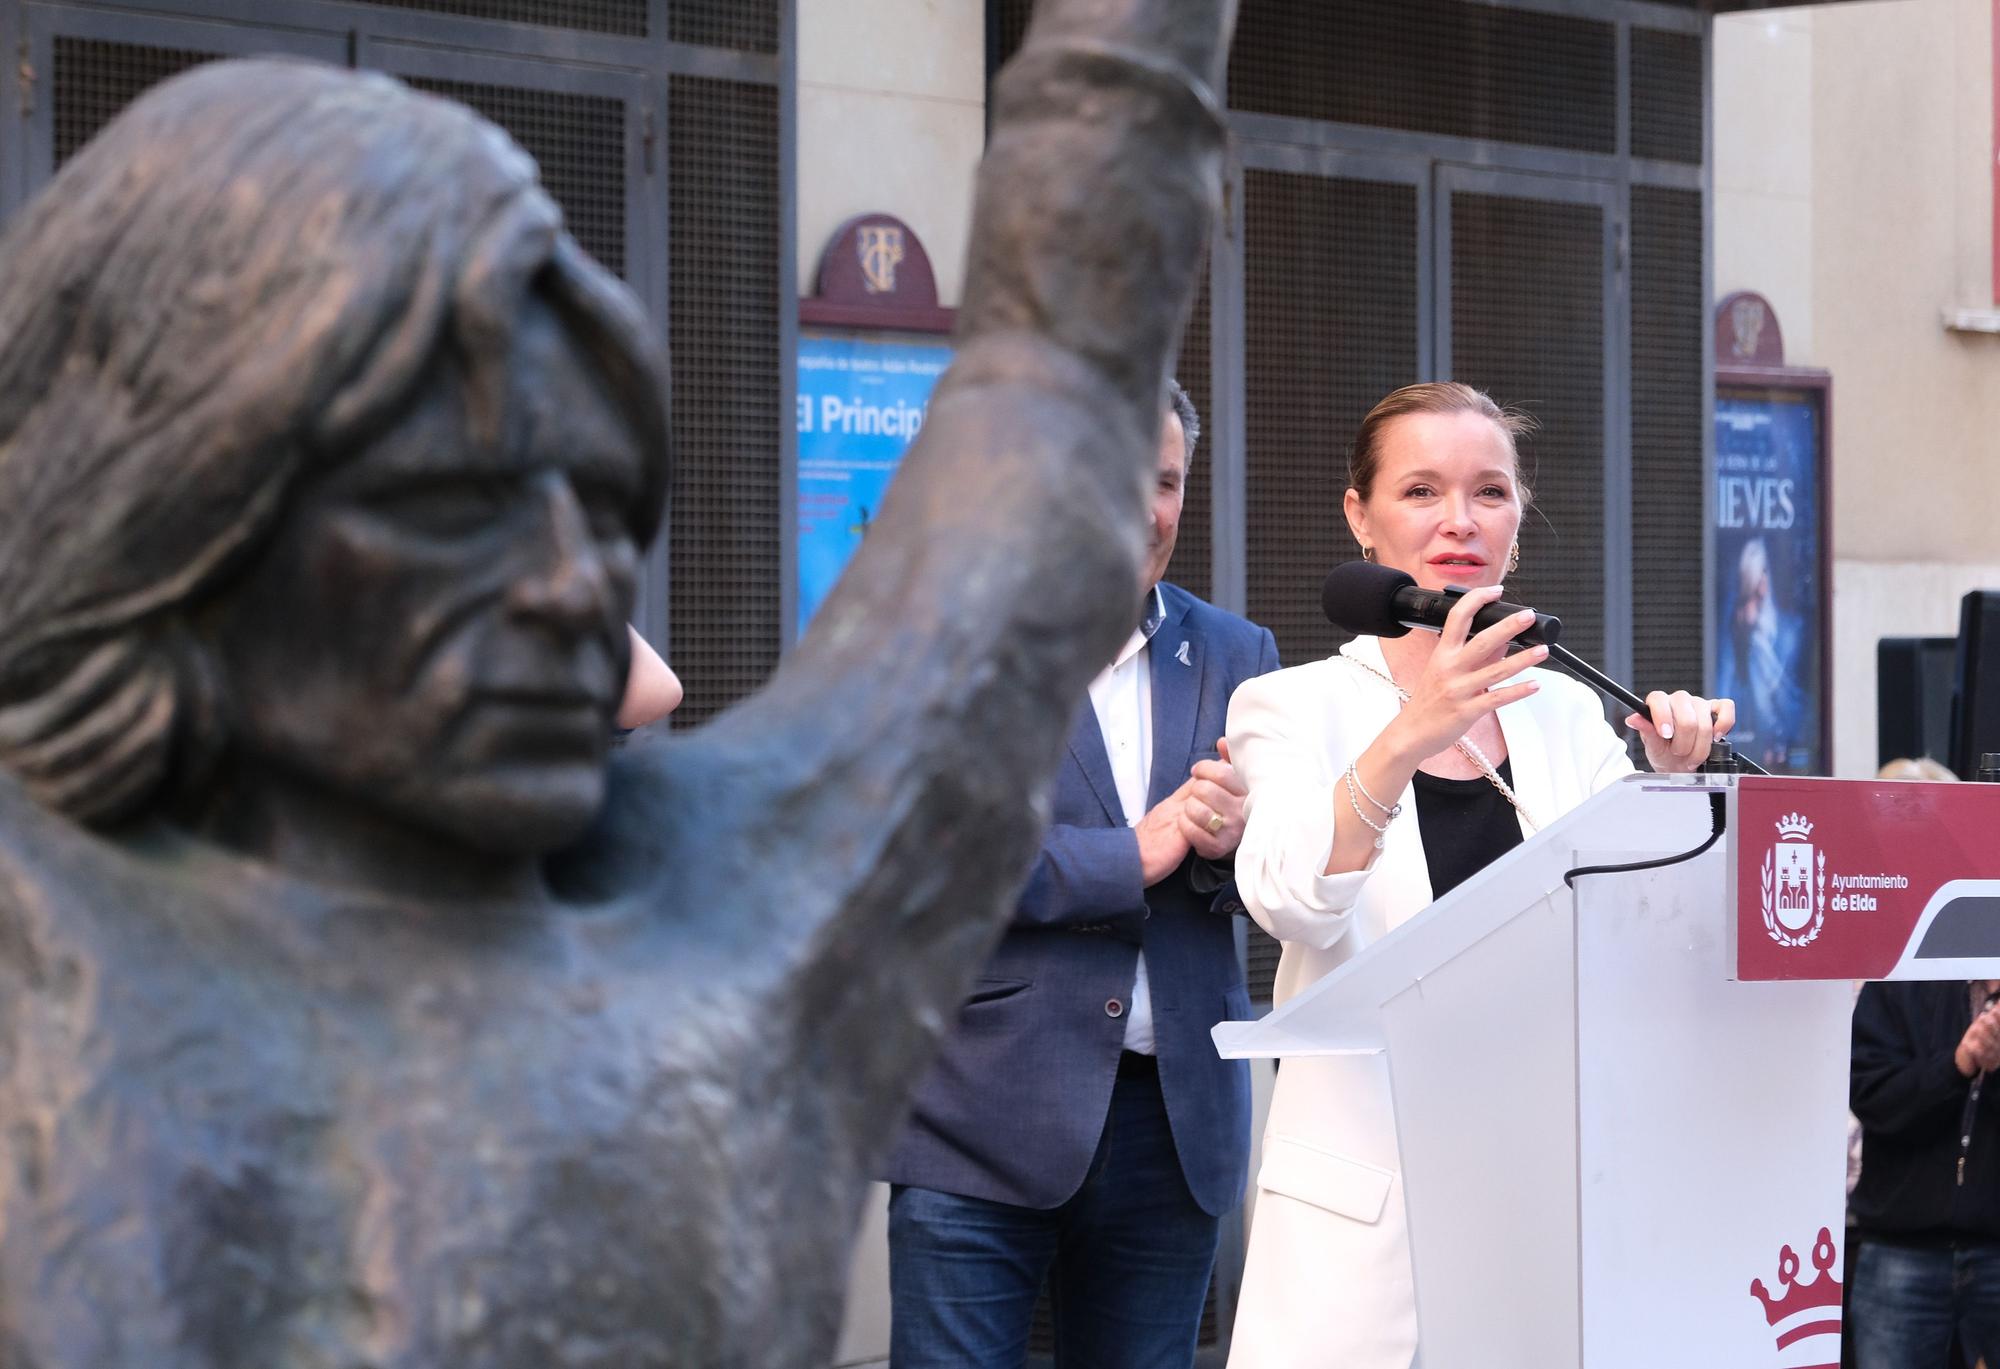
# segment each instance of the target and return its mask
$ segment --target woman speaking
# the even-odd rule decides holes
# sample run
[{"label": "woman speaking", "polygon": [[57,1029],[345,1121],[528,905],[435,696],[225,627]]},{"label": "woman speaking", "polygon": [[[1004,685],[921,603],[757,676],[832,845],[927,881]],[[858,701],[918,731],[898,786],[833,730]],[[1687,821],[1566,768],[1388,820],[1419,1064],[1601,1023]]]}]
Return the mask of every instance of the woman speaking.
[{"label": "woman speaking", "polygon": [[[1410,574],[1423,589],[1466,589],[1440,632],[1356,639],[1330,658],[1249,681],[1234,694],[1228,716],[1228,753],[1248,785],[1247,825],[1234,866],[1240,892],[1253,917],[1284,945],[1273,996],[1279,1005],[1632,767],[1592,691],[1566,676],[1537,668],[1547,649],[1507,650],[1533,616],[1521,613],[1469,636],[1472,619],[1519,561],[1517,535],[1527,501],[1514,444],[1529,422],[1464,384],[1406,386],[1381,401],[1360,425],[1343,509],[1364,557]],[[1280,1069],[1263,1144],[1264,1162],[1232,1344],[1231,1369],[1314,1366],[1330,1369],[1407,1369],[1417,1348],[1417,1326],[1387,1063],[1379,1056],[1289,1058]],[[1655,771],[1693,771],[1735,719],[1730,701],[1652,692],[1647,716],[1629,715]]]}]

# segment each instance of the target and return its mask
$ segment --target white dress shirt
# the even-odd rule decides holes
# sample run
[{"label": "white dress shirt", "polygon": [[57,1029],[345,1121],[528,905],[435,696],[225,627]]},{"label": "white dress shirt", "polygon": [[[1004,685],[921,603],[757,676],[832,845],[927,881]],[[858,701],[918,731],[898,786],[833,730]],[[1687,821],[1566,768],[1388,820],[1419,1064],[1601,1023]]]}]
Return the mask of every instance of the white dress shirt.
[{"label": "white dress shirt", "polygon": [[[1163,603],[1155,586],[1144,624],[1131,635],[1113,662],[1090,683],[1089,694],[1104,741],[1123,814],[1129,826],[1137,824],[1146,814],[1152,759],[1152,740],[1148,627],[1156,628],[1164,615]],[[1151,1055],[1155,1047],[1146,962],[1141,951],[1125,1017],[1124,1050]]]}]

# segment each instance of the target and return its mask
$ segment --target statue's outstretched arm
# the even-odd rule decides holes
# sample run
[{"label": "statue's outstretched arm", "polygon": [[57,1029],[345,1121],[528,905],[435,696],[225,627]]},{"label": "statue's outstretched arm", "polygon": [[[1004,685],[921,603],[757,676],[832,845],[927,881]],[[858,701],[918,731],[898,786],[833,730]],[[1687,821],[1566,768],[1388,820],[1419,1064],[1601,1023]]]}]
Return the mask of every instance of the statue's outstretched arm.
[{"label": "statue's outstretched arm", "polygon": [[1044,790],[1090,680],[1137,621],[1146,502],[1156,468],[1165,375],[1220,196],[1223,129],[1212,93],[1226,38],[1230,0],[1042,0],[1022,51],[996,82],[992,139],[980,175],[958,352],[866,544],[803,640],[765,690],[688,740],[679,774],[730,774],[732,793],[711,795],[715,824],[689,823],[674,859],[734,885],[768,888],[777,907],[801,910],[768,953],[791,956],[803,1034],[836,1077],[846,1136],[868,1153],[887,1142],[905,1097],[1003,925],[1042,828]]}]

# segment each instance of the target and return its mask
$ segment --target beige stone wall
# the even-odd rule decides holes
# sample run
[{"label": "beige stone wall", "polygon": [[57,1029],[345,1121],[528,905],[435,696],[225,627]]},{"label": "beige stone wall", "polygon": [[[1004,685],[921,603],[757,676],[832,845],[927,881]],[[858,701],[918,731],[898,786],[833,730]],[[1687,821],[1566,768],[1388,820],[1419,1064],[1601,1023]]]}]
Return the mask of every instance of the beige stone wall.
[{"label": "beige stone wall", "polygon": [[1789,362],[1825,367],[1833,374],[1834,770],[1845,777],[1871,773],[1876,759],[1874,644],[1883,635],[1950,634],[1965,589],[2000,586],[2000,335],[1946,328],[1947,312],[1985,310],[2000,327],[1992,292],[1992,33],[1990,0],[1880,0],[1785,12],[1726,16],[1715,23],[1715,153],[1716,289],[1758,288],[1773,300],[1785,327]]},{"label": "beige stone wall", "polygon": [[[798,220],[797,260],[801,293],[810,294],[820,252],[841,221],[861,212],[888,212],[906,221],[924,243],[936,274],[941,304],[956,306],[961,297],[974,177],[984,144],[985,13],[978,0],[797,0]],[[852,1267],[846,1320],[835,1362],[842,1367],[886,1364],[888,1341],[886,1188],[878,1185],[870,1195]]]},{"label": "beige stone wall", "polygon": [[1941,322],[1946,309],[1992,306],[1990,279],[1991,32],[1988,0],[1900,0],[1836,7],[1815,16],[1813,235],[1817,362],[1833,370],[1836,388],[1835,548],[1842,557],[1871,561],[1991,561],[2000,543],[1991,521],[2000,504],[2000,463],[1991,460],[2000,404],[2000,337],[1950,331]]},{"label": "beige stone wall", "polygon": [[1790,361],[1814,365],[1813,200],[1813,9],[1785,9],[1719,17],[1714,26],[1712,91],[1715,284],[1718,299],[1736,290],[1755,290],[1770,300],[1782,324]]},{"label": "beige stone wall", "polygon": [[801,292],[810,294],[820,252],[838,224],[857,213],[881,211],[901,217],[914,229],[932,258],[942,304],[958,304],[974,175],[984,142],[984,6],[975,0],[798,0],[798,267]]}]

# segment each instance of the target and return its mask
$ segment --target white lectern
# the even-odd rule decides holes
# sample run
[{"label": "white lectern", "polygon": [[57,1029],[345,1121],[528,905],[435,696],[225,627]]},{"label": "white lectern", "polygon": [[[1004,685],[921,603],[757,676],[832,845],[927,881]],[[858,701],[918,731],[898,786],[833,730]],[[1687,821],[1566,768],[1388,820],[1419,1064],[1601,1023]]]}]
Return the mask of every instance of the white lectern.
[{"label": "white lectern", "polygon": [[[2000,977],[2000,787],[1639,775],[1603,792],[1260,1021],[1218,1025],[1214,1038],[1227,1057],[1388,1052],[1408,1206],[1424,1369],[1801,1369],[1837,1365],[1851,979]],[[1712,833],[1712,795],[1727,811],[1727,836],[1698,858],[1649,870],[1563,877],[1578,867],[1648,860],[1696,848]]]}]

